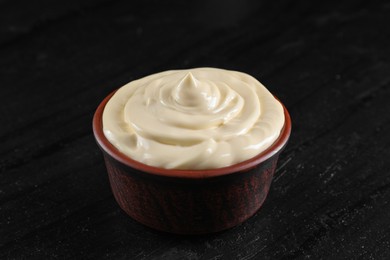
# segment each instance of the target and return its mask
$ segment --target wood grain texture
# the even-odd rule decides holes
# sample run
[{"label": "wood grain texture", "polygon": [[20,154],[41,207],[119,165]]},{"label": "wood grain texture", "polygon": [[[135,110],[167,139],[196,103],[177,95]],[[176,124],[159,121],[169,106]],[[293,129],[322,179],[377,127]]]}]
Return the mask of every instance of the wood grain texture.
[{"label": "wood grain texture", "polygon": [[[124,1],[49,1],[2,0],[0,4],[0,183],[0,259],[7,259],[241,259],[388,259],[390,255],[390,114],[390,4],[383,1],[340,1],[336,3],[307,1],[222,1],[200,1],[190,6],[182,2],[149,0],[134,4]],[[173,236],[151,230],[130,219],[117,206],[111,192],[102,156],[93,139],[91,125],[93,112],[105,95],[129,81],[151,73],[174,68],[186,68],[198,66],[212,66],[243,71],[255,76],[280,98],[290,111],[293,122],[293,130],[288,147],[280,157],[279,165],[268,197],[260,211],[242,225],[222,233],[198,237]]]}]

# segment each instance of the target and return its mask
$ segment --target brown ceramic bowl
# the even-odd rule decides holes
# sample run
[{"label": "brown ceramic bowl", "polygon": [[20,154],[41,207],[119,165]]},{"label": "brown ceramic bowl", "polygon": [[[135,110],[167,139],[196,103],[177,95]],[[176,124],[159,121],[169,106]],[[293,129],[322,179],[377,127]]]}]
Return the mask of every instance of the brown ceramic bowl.
[{"label": "brown ceramic bowl", "polygon": [[115,198],[121,208],[131,217],[137,221],[149,227],[162,231],[179,234],[203,234],[215,232],[230,228],[242,222],[250,217],[260,208],[268,193],[279,155],[285,146],[289,138],[291,130],[291,120],[288,112],[284,106],[285,124],[279,137],[270,148],[253,158],[234,165],[222,168],[206,170],[180,170],[166,169],[149,166],[134,160],[123,154],[108,141],[103,132],[102,121],[102,115],[105,105],[114,93],[110,93],[101,103],[97,109],[93,119],[93,130],[97,143],[102,151],[107,169],[112,190]]}]

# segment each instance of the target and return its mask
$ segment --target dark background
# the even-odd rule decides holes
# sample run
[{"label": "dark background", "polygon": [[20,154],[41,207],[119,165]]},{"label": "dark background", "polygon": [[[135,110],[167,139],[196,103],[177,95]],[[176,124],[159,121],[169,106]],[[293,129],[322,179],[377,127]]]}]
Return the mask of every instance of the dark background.
[{"label": "dark background", "polygon": [[[390,259],[390,254],[390,114],[390,1],[380,1],[216,1],[136,1],[98,1],[0,0],[0,259],[101,259],[290,259],[294,258],[329,259]],[[119,209],[111,193],[101,153],[95,143],[91,128],[92,116],[99,102],[111,91],[134,79],[163,70],[188,68],[210,66],[243,71],[256,77],[284,102],[292,116],[293,130],[289,145],[281,156],[269,195],[261,210],[246,222],[225,232],[199,237],[174,236],[154,231],[135,222]]]}]

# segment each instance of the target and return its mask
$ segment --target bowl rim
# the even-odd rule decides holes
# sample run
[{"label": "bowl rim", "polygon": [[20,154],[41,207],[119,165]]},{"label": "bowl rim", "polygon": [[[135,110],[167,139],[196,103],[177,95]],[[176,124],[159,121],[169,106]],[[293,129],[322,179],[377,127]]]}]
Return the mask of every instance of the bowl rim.
[{"label": "bowl rim", "polygon": [[127,166],[151,175],[156,175],[164,177],[171,177],[189,179],[203,179],[220,176],[246,171],[251,169],[270,158],[282,150],[285,146],[291,134],[291,118],[286,108],[282,102],[275,97],[282,106],[284,111],[285,121],[284,125],[278,138],[271,146],[256,156],[244,161],[228,166],[220,168],[195,170],[171,169],[161,168],[144,164],[129,157],[121,152],[112,144],[109,141],[104,134],[103,129],[103,121],[102,117],[105,106],[118,89],[116,89],[103,99],[103,100],[96,109],[93,119],[93,132],[98,145],[100,149],[119,162]]}]

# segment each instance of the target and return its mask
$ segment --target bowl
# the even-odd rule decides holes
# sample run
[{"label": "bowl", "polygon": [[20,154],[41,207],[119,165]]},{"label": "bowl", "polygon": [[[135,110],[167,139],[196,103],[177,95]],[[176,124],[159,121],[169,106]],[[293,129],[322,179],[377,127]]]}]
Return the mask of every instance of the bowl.
[{"label": "bowl", "polygon": [[103,133],[102,116],[105,105],[115,92],[115,90],[101,102],[94,115],[93,122],[93,130],[96,141],[102,152],[107,170],[112,191],[115,198],[120,207],[133,219],[151,228],[166,232],[178,234],[206,234],[221,231],[238,225],[256,213],[262,205],[268,194],[279,156],[288,141],[291,130],[291,120],[287,109],[283,106],[285,118],[285,124],[278,139],[265,151],[250,159],[227,167],[205,170],[180,170],[159,168],[143,164],[130,158],[122,153],[110,143]]}]

